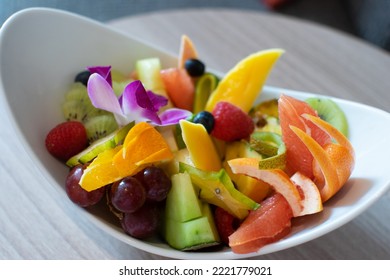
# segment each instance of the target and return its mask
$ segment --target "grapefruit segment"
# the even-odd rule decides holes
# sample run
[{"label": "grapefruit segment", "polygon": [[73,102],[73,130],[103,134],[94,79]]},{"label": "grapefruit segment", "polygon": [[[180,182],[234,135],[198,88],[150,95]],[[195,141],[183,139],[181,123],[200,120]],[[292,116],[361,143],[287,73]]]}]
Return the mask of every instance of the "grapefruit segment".
[{"label": "grapefruit segment", "polygon": [[291,226],[292,211],[290,205],[281,194],[275,193],[264,201],[258,209],[251,211],[247,217],[235,232],[229,236],[229,245],[234,253],[244,254],[258,251],[262,247],[265,245],[279,240],[285,236],[290,232]]},{"label": "grapefruit segment", "polygon": [[300,216],[317,213],[323,210],[323,206],[322,202],[321,195],[318,188],[313,181],[301,173],[297,172],[291,177],[291,181],[301,190],[303,196],[302,201],[303,208],[300,214]]},{"label": "grapefruit segment", "polygon": [[337,190],[339,189],[340,185],[337,172],[335,167],[328,155],[321,145],[317,142],[310,136],[306,133],[297,127],[291,125],[290,128],[297,136],[307,148],[311,154],[316,160],[316,162],[323,175],[324,185],[320,189],[321,197],[323,202],[324,202],[334,195]]},{"label": "grapefruit segment", "polygon": [[283,195],[288,202],[291,207],[294,217],[299,216],[302,210],[301,197],[299,192],[295,185],[291,181],[289,177],[286,173],[279,169],[259,169],[259,159],[251,158],[238,158],[227,161],[233,173],[237,174],[246,174],[246,175],[263,181],[267,183],[273,187],[275,191]]},{"label": "grapefruit segment", "polygon": [[279,116],[282,133],[283,142],[286,144],[286,171],[289,176],[291,176],[298,171],[310,178],[313,178],[313,156],[304,144],[299,139],[297,135],[290,130],[290,124],[305,132],[318,142],[321,146],[331,142],[331,138],[324,131],[307,119],[302,117],[302,115],[306,115],[317,116],[317,113],[306,103],[290,96],[282,95],[279,99],[278,104]]}]

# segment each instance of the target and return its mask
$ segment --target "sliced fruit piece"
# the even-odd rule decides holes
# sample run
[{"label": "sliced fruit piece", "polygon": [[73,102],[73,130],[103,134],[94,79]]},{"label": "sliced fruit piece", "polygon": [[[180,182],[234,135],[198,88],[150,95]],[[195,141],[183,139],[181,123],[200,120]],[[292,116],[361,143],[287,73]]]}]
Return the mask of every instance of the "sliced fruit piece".
[{"label": "sliced fruit piece", "polygon": [[266,197],[271,189],[270,185],[263,181],[247,176],[243,174],[234,174],[231,169],[228,163],[229,160],[237,158],[255,158],[261,160],[262,156],[250,147],[249,143],[242,140],[228,143],[226,148],[225,159],[223,165],[229,176],[235,184],[238,190],[253,200],[259,203]]},{"label": "sliced fruit piece", "polygon": [[282,95],[279,99],[279,117],[282,133],[282,139],[286,146],[286,171],[289,176],[291,176],[298,171],[310,178],[313,178],[313,157],[307,148],[291,130],[290,125],[297,127],[303,131],[310,134],[321,146],[332,141],[330,137],[315,125],[302,117],[303,114],[307,114],[317,116],[316,112],[310,107],[307,103],[287,95]]},{"label": "sliced fruit piece", "polygon": [[191,78],[187,73],[185,69],[177,68],[167,68],[160,71],[160,75],[169,98],[172,102],[175,107],[187,110],[192,111],[193,107],[194,96],[195,90],[193,82]]},{"label": "sliced fruit piece", "polygon": [[90,118],[84,123],[87,133],[87,135],[89,143],[92,143],[99,139],[103,138],[110,134],[118,129],[118,125],[113,114],[103,114],[105,115],[101,115]]},{"label": "sliced fruit piece", "polygon": [[[169,99],[168,95],[165,88],[164,83],[160,75],[160,72],[162,68],[160,59],[156,57],[151,57],[153,58],[148,58],[137,60],[135,67],[137,74],[137,78],[141,81],[145,88],[145,89],[153,91],[154,93],[162,95]],[[170,102],[168,102],[168,107],[172,106]]]},{"label": "sliced fruit piece", "polygon": [[267,183],[273,187],[275,191],[283,195],[290,205],[293,212],[293,216],[295,217],[299,216],[302,210],[301,196],[296,186],[291,182],[290,177],[286,173],[279,169],[259,169],[259,160],[254,158],[239,158],[228,161],[229,166],[230,166],[233,173],[238,174],[245,174],[252,177],[259,179]]},{"label": "sliced fruit piece", "polygon": [[147,165],[153,163],[172,159],[173,155],[169,148],[169,147],[162,135],[151,125],[145,122],[142,122],[135,125],[128,133],[124,141],[122,152],[114,156],[113,163],[125,176],[129,176],[131,172],[128,170],[129,166],[135,165],[139,168],[136,169],[141,169]]},{"label": "sliced fruit piece", "polygon": [[84,150],[69,159],[66,163],[70,168],[80,163],[84,164],[94,159],[97,155],[105,150],[113,148],[118,145],[123,143],[126,136],[130,129],[134,126],[134,122],[132,122],[123,127],[118,129],[105,137],[100,139],[96,141],[90,145]]},{"label": "sliced fruit piece", "polygon": [[297,171],[291,178],[291,180],[302,192],[303,197],[302,202],[303,208],[300,214],[300,216],[317,213],[323,210],[323,206],[321,196],[318,188],[313,181],[304,175]]},{"label": "sliced fruit piece", "polygon": [[[347,138],[337,129],[325,121],[318,117],[314,117],[306,114],[302,116],[311,122],[328,134],[336,143],[330,143],[323,146],[324,147],[319,147],[313,143],[312,139],[294,127],[294,131],[311,152],[315,160],[314,164],[320,171],[315,174],[317,180],[323,184],[316,184],[320,186],[320,190],[323,201],[327,200],[335,194],[345,183],[349,178],[353,170],[355,162],[355,155],[353,147]],[[327,156],[323,158],[325,154]]]},{"label": "sliced fruit piece", "polygon": [[172,160],[166,161],[161,163],[160,166],[169,176],[179,173],[179,162],[183,162],[192,166],[194,166],[194,165],[189,154],[188,148],[184,148],[177,151],[173,152],[174,156]]},{"label": "sliced fruit piece", "polygon": [[283,196],[277,193],[276,193],[265,200],[257,210],[251,211],[249,215],[234,233],[229,236],[229,245],[234,253],[243,254],[257,251],[267,244],[277,241],[289,234],[291,227],[291,219],[293,215],[289,204]]},{"label": "sliced fruit piece", "polygon": [[255,100],[260,93],[263,86],[273,66],[284,51],[280,49],[269,49],[251,54],[237,63],[222,79],[219,83],[215,91],[211,95],[206,105],[205,110],[212,112],[216,104],[221,101],[227,101],[241,108],[247,114],[252,107]]},{"label": "sliced fruit piece", "polygon": [[120,145],[113,148],[104,150],[103,152],[99,153],[97,157],[93,161],[84,171],[79,183],[82,188],[87,191],[92,191],[98,189],[116,181],[123,178],[116,167],[112,163],[112,158],[119,152],[121,152],[122,147]]},{"label": "sliced fruit piece", "polygon": [[297,127],[291,126],[291,129],[299,138],[308,149],[310,153],[314,156],[324,178],[324,186],[320,188],[321,197],[323,202],[327,201],[330,198],[336,193],[341,186],[339,181],[337,172],[335,167],[325,150],[311,137],[306,133]]},{"label": "sliced fruit piece", "polygon": [[157,129],[163,137],[167,143],[169,147],[172,152],[178,151],[178,146],[175,133],[176,133],[176,129],[175,126],[160,126],[162,127],[157,127]]},{"label": "sliced fruit piece", "polygon": [[186,120],[181,120],[180,125],[182,133],[182,137],[185,144],[189,152],[192,161],[197,168],[207,171],[219,171],[221,168],[221,161],[219,157],[218,153],[210,136],[205,128],[202,124],[197,124],[190,122]]},{"label": "sliced fruit piece", "polygon": [[166,210],[166,218],[172,219],[178,222],[186,222],[197,218],[202,216],[201,202],[198,198],[194,188],[192,185],[191,178],[188,173],[176,173],[171,178],[172,186],[167,198],[165,212]]},{"label": "sliced fruit piece", "polygon": [[198,58],[198,54],[196,49],[195,46],[190,38],[186,35],[182,35],[181,40],[179,52],[178,61],[178,68],[183,69],[184,69],[185,62],[189,59]]},{"label": "sliced fruit piece", "polygon": [[305,100],[317,113],[320,118],[328,122],[333,126],[339,130],[344,136],[348,137],[349,132],[348,123],[346,116],[340,107],[334,101],[329,98],[310,97]]},{"label": "sliced fruit piece", "polygon": [[275,133],[269,132],[256,132],[251,135],[250,143],[251,147],[258,152],[266,157],[266,158],[259,160],[259,169],[285,169],[286,163],[286,148],[284,144],[280,135]]},{"label": "sliced fruit piece", "polygon": [[195,93],[193,105],[193,113],[196,114],[202,111],[204,111],[207,101],[209,98],[211,94],[216,88],[218,84],[219,80],[219,78],[215,75],[211,73],[206,73],[200,77],[197,81],[195,85]]},{"label": "sliced fruit piece", "polygon": [[142,122],[135,125],[129,132],[124,140],[124,144],[108,150],[101,153],[93,160],[85,170],[80,181],[81,187],[88,191],[94,190],[114,182],[125,177],[134,175],[148,165],[166,160],[170,160],[173,156],[161,134],[153,127],[149,124]]},{"label": "sliced fruit piece", "polygon": [[243,219],[248,215],[248,211],[255,209],[260,205],[236,189],[226,171],[222,169],[218,172],[206,171],[199,169],[181,162],[180,161],[179,166],[180,172],[186,172],[190,175],[192,182],[199,190],[198,194],[201,199],[211,204],[221,207],[239,219]]},{"label": "sliced fruit piece", "polygon": [[219,244],[220,240],[209,205],[199,200],[192,183],[189,174],[185,173],[180,173],[172,176],[172,187],[167,197],[166,202],[164,225],[164,236],[168,244],[174,248],[180,250],[194,250]]}]

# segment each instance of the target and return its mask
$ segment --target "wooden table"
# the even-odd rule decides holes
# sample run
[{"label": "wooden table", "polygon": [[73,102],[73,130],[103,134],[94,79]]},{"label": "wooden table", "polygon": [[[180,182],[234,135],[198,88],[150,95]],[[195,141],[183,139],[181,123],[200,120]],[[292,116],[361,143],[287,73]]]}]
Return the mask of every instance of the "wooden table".
[{"label": "wooden table", "polygon": [[[158,46],[172,53],[178,53],[180,35],[187,34],[194,41],[200,55],[210,68],[224,72],[228,70],[239,60],[252,52],[273,47],[284,48],[286,52],[269,77],[267,85],[325,94],[364,103],[390,112],[390,78],[390,58],[389,54],[350,36],[307,22],[300,21],[295,19],[245,11],[217,9],[219,10],[200,10],[172,11],[142,15],[111,21],[110,25]],[[160,259],[161,257],[137,250],[108,235],[94,225],[72,204],[63,200],[62,193],[49,186],[39,172],[33,166],[32,162],[15,142],[12,128],[6,123],[2,123],[0,134],[0,229],[0,259]],[[389,259],[390,252],[390,191],[364,213],[346,225],[324,236],[300,246],[275,253],[258,257],[258,259]],[[4,110],[0,110],[0,119],[4,119]]]}]

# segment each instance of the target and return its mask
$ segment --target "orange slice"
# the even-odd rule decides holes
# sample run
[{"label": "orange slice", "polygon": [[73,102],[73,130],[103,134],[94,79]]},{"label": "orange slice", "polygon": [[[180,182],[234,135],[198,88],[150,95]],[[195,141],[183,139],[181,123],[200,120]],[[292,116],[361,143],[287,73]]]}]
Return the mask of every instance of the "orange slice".
[{"label": "orange slice", "polygon": [[125,177],[133,175],[148,165],[153,163],[172,159],[173,155],[163,137],[154,127],[147,123],[142,122],[135,125],[129,132],[124,141],[123,146],[119,146],[99,154],[85,170],[80,180],[81,187],[88,191],[94,190],[112,183]]}]

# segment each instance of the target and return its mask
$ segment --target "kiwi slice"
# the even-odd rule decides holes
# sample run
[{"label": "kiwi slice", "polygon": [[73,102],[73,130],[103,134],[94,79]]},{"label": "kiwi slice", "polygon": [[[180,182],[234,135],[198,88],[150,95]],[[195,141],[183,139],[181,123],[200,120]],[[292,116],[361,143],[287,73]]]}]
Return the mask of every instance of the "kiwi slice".
[{"label": "kiwi slice", "polygon": [[117,122],[112,114],[102,114],[104,115],[99,115],[89,118],[84,124],[85,127],[87,132],[87,136],[90,143],[92,143],[99,139],[100,139],[106,136],[114,131],[119,128],[118,127]]},{"label": "kiwi slice", "polygon": [[193,108],[193,113],[195,114],[200,112],[204,110],[206,104],[211,94],[215,89],[217,86],[219,82],[219,78],[215,75],[211,73],[204,73],[198,80],[195,85],[195,94]]},{"label": "kiwi slice", "polygon": [[62,106],[63,114],[66,120],[76,120],[84,123],[92,117],[100,115],[107,114],[108,112],[94,107],[91,102],[88,95],[86,86],[78,82],[73,84],[69,90],[65,95],[65,100]]},{"label": "kiwi slice", "polygon": [[70,158],[66,163],[70,168],[80,163],[83,164],[87,163],[93,160],[97,155],[105,150],[116,147],[118,145],[122,144],[130,129],[134,126],[134,121],[125,126],[117,129],[113,132],[106,136],[94,142],[84,150],[78,154]]},{"label": "kiwi slice", "polygon": [[64,117],[67,121],[76,120],[82,122],[84,122],[87,118],[87,113],[88,109],[87,108],[83,103],[76,100],[68,100],[70,101],[65,101],[62,105],[62,109]]},{"label": "kiwi slice", "polygon": [[315,110],[316,110],[320,118],[331,124],[347,137],[349,136],[349,129],[348,122],[346,116],[340,107],[332,100],[328,98],[311,97],[304,100]]},{"label": "kiwi slice", "polygon": [[69,90],[65,93],[65,98],[67,101],[72,100],[78,100],[76,101],[84,102],[85,100],[89,100],[89,96],[88,95],[86,86],[79,82],[76,82],[71,85]]}]

